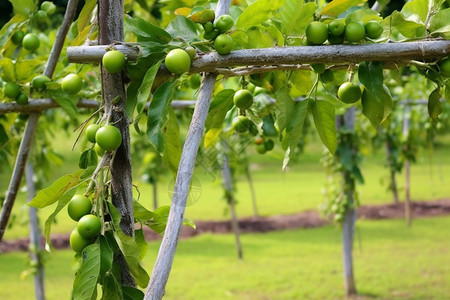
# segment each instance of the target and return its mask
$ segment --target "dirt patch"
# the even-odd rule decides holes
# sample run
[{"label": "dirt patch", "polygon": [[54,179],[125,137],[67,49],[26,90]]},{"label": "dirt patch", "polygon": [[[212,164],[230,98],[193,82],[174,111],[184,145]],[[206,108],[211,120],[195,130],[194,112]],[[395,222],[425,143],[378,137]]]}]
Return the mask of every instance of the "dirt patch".
[{"label": "dirt patch", "polygon": [[[309,228],[317,227],[329,224],[328,220],[324,220],[316,211],[305,211],[297,214],[266,217],[251,217],[239,219],[239,225],[241,232],[247,233],[252,232],[266,232],[286,229]],[[359,219],[391,219],[404,217],[404,202],[397,204],[366,206],[357,207],[357,214]],[[426,217],[430,217],[450,214],[450,199],[422,202],[412,202],[412,214],[413,218]],[[205,233],[214,233],[221,234],[231,232],[231,221],[196,221],[197,230],[187,227],[183,227],[181,238],[187,238]],[[0,243],[0,253],[4,253],[14,251],[28,251],[29,238],[23,238],[14,240],[5,240]],[[69,234],[55,234],[51,236],[51,242],[55,249],[69,248]],[[157,240],[162,237],[150,230],[146,230],[145,235],[148,240]],[[45,242],[43,238],[42,242],[43,246]]]}]

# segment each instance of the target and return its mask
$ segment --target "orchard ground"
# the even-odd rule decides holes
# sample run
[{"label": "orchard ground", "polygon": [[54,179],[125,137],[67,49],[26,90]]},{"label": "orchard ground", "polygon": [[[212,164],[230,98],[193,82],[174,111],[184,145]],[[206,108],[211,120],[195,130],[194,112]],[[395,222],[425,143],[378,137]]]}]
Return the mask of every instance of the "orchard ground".
[{"label": "orchard ground", "polygon": [[[344,294],[342,279],[340,232],[335,226],[329,225],[321,228],[280,231],[263,234],[244,234],[242,238],[244,249],[244,262],[239,262],[236,258],[232,235],[203,235],[187,240],[182,240],[168,285],[166,299],[340,299]],[[357,286],[363,298],[400,299],[447,299],[450,292],[450,251],[448,247],[450,217],[434,217],[414,220],[412,228],[407,229],[403,220],[357,221],[355,250],[355,267]],[[322,190],[325,182],[325,172],[319,161],[323,150],[318,141],[313,138],[297,161],[290,166],[287,172],[281,173],[282,151],[278,148],[264,156],[255,154],[254,147],[249,148],[252,173],[256,190],[259,212],[261,216],[289,215],[308,210],[315,210],[323,200]],[[421,154],[418,163],[411,166],[411,195],[413,200],[431,200],[449,198],[450,170],[450,135],[438,137],[438,146],[432,150],[424,150]],[[193,220],[225,220],[229,218],[219,176],[206,174],[202,167],[198,167],[195,174],[201,192],[195,203],[187,208],[186,216]],[[27,268],[27,254],[15,252],[0,256],[0,299],[31,299],[33,294],[32,277],[20,280],[20,273]],[[392,195],[386,190],[388,171],[384,166],[384,152],[380,151],[366,156],[362,166],[366,184],[358,187],[361,204],[367,205],[392,203]],[[53,253],[47,263],[46,274],[46,284],[48,299],[69,299],[75,269],[73,265],[73,252],[69,250],[58,250]],[[76,137],[58,139],[55,149],[66,155],[63,166],[55,168],[55,172],[49,182],[76,169],[78,156],[78,151],[67,153]],[[8,240],[28,236],[25,201],[26,193],[22,190],[14,210],[16,217],[13,227],[8,229],[5,236]],[[249,188],[244,176],[239,175],[237,187],[237,212],[240,217],[250,217],[252,213]],[[151,209],[152,197],[151,186],[135,174],[134,179],[139,188],[141,203]],[[170,176],[166,175],[158,185],[159,205],[170,205]],[[63,210],[51,232],[68,233],[76,225]],[[159,242],[151,242],[144,262],[146,269],[150,271],[158,250]],[[9,172],[1,174],[0,188],[6,189],[9,179]],[[400,200],[404,200],[404,179],[403,174],[397,178],[400,188]],[[40,212],[41,224],[54,208],[49,207]]]}]

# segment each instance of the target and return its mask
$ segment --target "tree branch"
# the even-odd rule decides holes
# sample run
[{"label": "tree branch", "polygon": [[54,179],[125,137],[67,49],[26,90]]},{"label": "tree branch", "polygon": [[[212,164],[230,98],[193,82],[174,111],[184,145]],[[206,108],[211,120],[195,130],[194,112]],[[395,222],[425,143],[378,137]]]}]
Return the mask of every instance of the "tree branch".
[{"label": "tree branch", "polygon": [[171,269],[183,222],[186,203],[190,188],[190,185],[198,149],[202,138],[205,123],[216,78],[216,74],[207,74],[203,79],[190,126],[183,149],[178,169],[170,211],[165,231],[158,255],[144,299],[151,300],[161,299],[165,293],[165,288]]}]

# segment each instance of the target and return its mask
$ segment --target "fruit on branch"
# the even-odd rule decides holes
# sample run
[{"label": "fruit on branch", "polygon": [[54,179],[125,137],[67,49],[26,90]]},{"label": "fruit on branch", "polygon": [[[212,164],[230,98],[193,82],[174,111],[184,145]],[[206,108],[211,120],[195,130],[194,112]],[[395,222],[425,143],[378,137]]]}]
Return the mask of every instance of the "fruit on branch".
[{"label": "fruit on branch", "polygon": [[28,104],[29,100],[27,95],[25,93],[21,92],[17,97],[16,99],[16,103],[18,103],[20,105],[24,105]]},{"label": "fruit on branch", "polygon": [[365,32],[365,28],[363,24],[359,22],[350,22],[350,23],[346,25],[344,35],[345,35],[345,39],[350,42],[359,42],[364,38]]},{"label": "fruit on branch", "polygon": [[38,11],[34,13],[33,18],[38,24],[45,24],[49,18],[48,19],[48,14],[43,10],[38,10]]},{"label": "fruit on branch", "polygon": [[64,92],[71,95],[75,95],[76,94],[81,90],[82,86],[82,80],[80,76],[76,74],[70,74],[66,76],[65,76],[62,81],[61,83],[61,87]]},{"label": "fruit on branch", "polygon": [[112,50],[105,53],[102,58],[102,64],[105,69],[110,73],[120,73],[125,65],[126,58],[125,60],[125,55],[119,51],[115,50]]},{"label": "fruit on branch", "polygon": [[99,130],[101,126],[97,124],[90,124],[86,129],[86,136],[89,142],[94,143],[96,142],[96,134],[98,130]]},{"label": "fruit on branch", "polygon": [[91,244],[91,241],[82,237],[78,231],[76,227],[71,233],[70,235],[69,242],[71,247],[75,252],[80,253],[84,248],[90,244]]},{"label": "fruit on branch", "polygon": [[361,97],[361,89],[358,85],[351,82],[345,82],[339,87],[338,92],[338,96],[341,101],[348,104],[357,102]]},{"label": "fruit on branch", "polygon": [[345,30],[345,25],[343,21],[341,20],[334,20],[328,24],[328,27],[329,35],[337,37],[343,35],[343,34]]},{"label": "fruit on branch", "polygon": [[11,40],[13,44],[17,45],[21,45],[25,34],[22,30],[18,30],[11,36]]},{"label": "fruit on branch", "polygon": [[91,201],[85,196],[81,194],[75,194],[69,202],[67,209],[68,211],[69,216],[75,221],[79,221],[81,217],[86,216],[84,215],[90,214],[92,207]]},{"label": "fruit on branch", "polygon": [[238,107],[240,109],[245,110],[251,107],[253,103],[253,96],[251,92],[245,89],[241,89],[236,92],[233,97],[233,101],[237,108]]},{"label": "fruit on branch", "polygon": [[232,38],[228,35],[224,34],[219,34],[221,35],[217,36],[214,42],[214,47],[217,52],[222,55],[224,55],[228,54],[232,51],[234,47],[234,43]]},{"label": "fruit on branch", "polygon": [[327,39],[328,37],[328,29],[327,25],[317,21],[312,21],[306,28],[306,36],[307,38],[312,44],[317,45],[323,44]]},{"label": "fruit on branch", "polygon": [[267,152],[266,148],[264,144],[258,144],[256,147],[256,149],[257,153],[261,154],[265,154]]},{"label": "fruit on branch", "polygon": [[24,36],[22,41],[22,45],[26,50],[30,51],[34,51],[38,49],[40,45],[40,40],[38,36],[36,34],[32,33],[29,33]]},{"label": "fruit on branch", "polygon": [[48,1],[44,1],[40,6],[41,10],[45,11],[48,15],[51,15],[56,12],[56,7],[52,2]]},{"label": "fruit on branch", "polygon": [[264,141],[264,144],[266,151],[271,151],[274,147],[274,141],[272,139],[268,139]]},{"label": "fruit on branch", "polygon": [[94,146],[94,150],[97,154],[97,155],[101,157],[105,154],[105,150],[103,149],[96,143]]},{"label": "fruit on branch", "polygon": [[168,70],[172,73],[179,75],[180,75],[188,71],[190,67],[191,63],[191,59],[188,53],[185,51],[181,49],[172,49],[167,55],[165,59],[165,65]]},{"label": "fruit on branch", "polygon": [[365,24],[365,32],[368,37],[372,39],[376,39],[380,37],[383,32],[383,28],[379,22],[374,20],[372,20]]},{"label": "fruit on branch", "polygon": [[77,224],[77,230],[82,237],[88,240],[89,240],[99,235],[101,231],[101,222],[99,218],[95,215],[89,214],[80,218]]},{"label": "fruit on branch", "polygon": [[224,33],[231,29],[234,25],[234,21],[230,15],[227,15],[226,14],[219,16],[214,22],[214,27],[216,30],[217,28],[220,33]]},{"label": "fruit on branch", "polygon": [[46,83],[51,81],[52,80],[48,77],[44,75],[36,75],[38,76],[34,77],[31,83],[31,85],[34,89],[39,90],[44,90],[46,87]]},{"label": "fruit on branch", "polygon": [[194,59],[196,55],[196,51],[194,47],[190,46],[189,46],[184,49],[189,56],[192,61]]},{"label": "fruit on branch", "polygon": [[255,144],[258,145],[265,143],[264,142],[263,138],[262,137],[259,137],[255,138]]},{"label": "fruit on branch", "polygon": [[95,137],[95,140],[99,147],[100,146],[103,150],[108,151],[115,151],[119,147],[122,142],[122,137],[121,133],[117,127],[110,125],[106,125],[97,130]]},{"label": "fruit on branch", "polygon": [[329,44],[333,45],[342,44],[343,44],[345,39],[344,36],[345,35],[335,36],[329,35],[328,40]]},{"label": "fruit on branch", "polygon": [[440,74],[447,77],[450,77],[450,56],[449,56],[444,59],[441,60],[438,65],[439,65]]},{"label": "fruit on branch", "polygon": [[16,83],[12,82],[7,82],[3,89],[4,95],[9,98],[13,99],[17,97],[20,93],[20,88]]},{"label": "fruit on branch", "polygon": [[198,89],[200,87],[202,78],[199,74],[195,74],[191,76],[189,81],[191,88],[196,89]]},{"label": "fruit on branch", "polygon": [[242,133],[248,131],[251,125],[251,121],[245,116],[240,115],[235,117],[232,122],[232,128],[237,132]]}]

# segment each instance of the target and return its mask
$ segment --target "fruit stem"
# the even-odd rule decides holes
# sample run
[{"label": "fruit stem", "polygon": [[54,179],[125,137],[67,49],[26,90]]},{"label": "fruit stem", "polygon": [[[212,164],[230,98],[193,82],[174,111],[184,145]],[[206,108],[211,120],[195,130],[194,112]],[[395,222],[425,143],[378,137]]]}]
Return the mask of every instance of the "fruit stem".
[{"label": "fruit stem", "polygon": [[348,78],[348,80],[350,83],[353,79],[354,74],[354,70],[355,64],[350,64],[350,72]]}]

